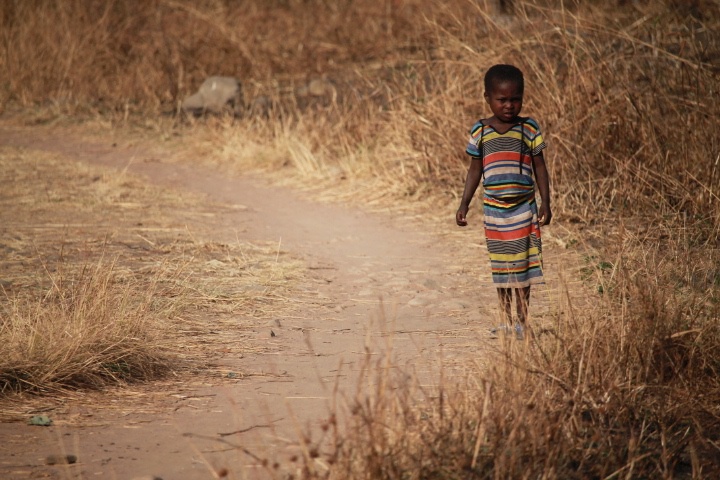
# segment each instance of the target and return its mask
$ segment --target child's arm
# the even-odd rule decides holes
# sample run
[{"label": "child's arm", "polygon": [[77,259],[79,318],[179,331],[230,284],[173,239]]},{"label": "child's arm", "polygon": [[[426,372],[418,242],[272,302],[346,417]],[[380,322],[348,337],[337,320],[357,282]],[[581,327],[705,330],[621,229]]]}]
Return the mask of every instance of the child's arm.
[{"label": "child's arm", "polygon": [[458,226],[466,226],[467,222],[466,218],[471,200],[474,195],[476,190],[479,185],[482,174],[482,160],[478,158],[472,158],[470,166],[467,175],[463,194],[460,206],[456,214],[456,222]]},{"label": "child's arm", "polygon": [[541,153],[532,157],[532,159],[536,178],[536,182],[538,187],[541,199],[541,205],[538,214],[538,221],[541,226],[549,224],[552,218],[552,214],[550,204],[550,195],[549,176],[544,159],[543,154]]}]

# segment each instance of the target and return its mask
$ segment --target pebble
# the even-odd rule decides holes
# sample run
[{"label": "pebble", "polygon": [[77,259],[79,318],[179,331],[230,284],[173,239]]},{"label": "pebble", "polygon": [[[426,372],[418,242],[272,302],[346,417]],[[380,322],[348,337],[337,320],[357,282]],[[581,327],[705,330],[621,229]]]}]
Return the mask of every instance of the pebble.
[{"label": "pebble", "polygon": [[417,296],[412,299],[408,302],[408,305],[411,306],[419,307],[426,306],[430,303],[430,299],[421,296]]},{"label": "pebble", "polygon": [[49,465],[75,464],[77,461],[77,455],[67,454],[69,455],[48,455],[45,459],[45,464]]}]

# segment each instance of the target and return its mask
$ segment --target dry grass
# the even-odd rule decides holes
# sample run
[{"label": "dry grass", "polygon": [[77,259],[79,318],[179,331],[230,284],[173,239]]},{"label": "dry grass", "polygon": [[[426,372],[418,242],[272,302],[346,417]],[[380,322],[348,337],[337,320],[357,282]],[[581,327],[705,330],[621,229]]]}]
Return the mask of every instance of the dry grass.
[{"label": "dry grass", "polygon": [[77,275],[66,277],[63,271],[49,276],[53,287],[41,298],[15,297],[7,298],[2,304],[0,383],[2,394],[21,391],[53,393],[65,388],[99,387],[112,383],[156,378],[170,369],[172,356],[168,338],[162,334],[170,328],[162,323],[167,320],[169,314],[155,304],[156,290],[141,290],[138,284],[123,284],[117,281],[113,265],[104,261],[89,266]]},{"label": "dry grass", "polygon": [[[512,15],[490,14],[485,1],[331,2],[168,2],[88,2],[63,4],[41,1],[3,4],[6,45],[1,65],[9,78],[1,93],[4,106],[43,105],[53,113],[112,112],[115,125],[133,124],[133,111],[170,111],[209,74],[235,74],[245,81],[246,99],[266,94],[275,106],[268,116],[182,122],[159,128],[191,135],[195,155],[232,169],[263,168],[286,180],[310,184],[335,198],[416,211],[429,207],[451,216],[464,180],[466,129],[485,113],[481,77],[493,62],[515,63],[526,72],[526,112],[539,120],[546,134],[557,222],[573,230],[572,240],[588,252],[585,277],[592,309],[568,303],[555,320],[555,328],[527,346],[510,344],[499,350],[495,369],[470,368],[465,381],[444,381],[435,391],[385,377],[350,404],[349,437],[338,437],[330,457],[306,456],[306,477],[365,478],[711,478],[720,472],[718,360],[719,356],[717,247],[720,229],[719,134],[715,124],[720,115],[720,6],[711,0],[627,2],[516,1]],[[295,95],[296,88],[322,76],[332,85],[333,95],[312,100]]]},{"label": "dry grass", "polygon": [[424,2],[376,2],[272,1],[259,3],[249,0],[228,3],[215,1],[162,0],[154,3],[126,0],[109,4],[100,0],[65,4],[44,0],[29,2],[3,2],[0,13],[7,41],[0,65],[7,74],[2,98],[28,105],[40,101],[52,103],[61,111],[75,110],[105,112],[144,111],[161,107],[173,110],[188,90],[197,87],[208,74],[234,75],[268,85],[280,78],[291,81],[354,65],[357,61],[383,57],[399,49],[413,49],[427,33],[413,17],[434,9]]},{"label": "dry grass", "polygon": [[294,289],[305,268],[276,245],[249,244],[241,241],[227,244],[204,240],[203,228],[212,228],[214,216],[234,210],[234,206],[210,205],[198,198],[149,187],[138,179],[120,172],[95,170],[62,156],[5,148],[0,153],[4,189],[2,199],[2,290],[0,305],[0,390],[4,394],[20,391],[55,393],[63,390],[156,378],[172,370],[206,371],[221,351],[242,353],[259,348],[247,339],[259,320],[299,308],[289,298],[303,299]]},{"label": "dry grass", "polygon": [[[406,479],[438,478],[459,479],[512,478],[713,478],[720,473],[720,360],[720,310],[716,288],[708,288],[707,275],[714,275],[717,258],[690,266],[678,266],[675,249],[662,255],[646,250],[643,259],[636,258],[637,239],[625,232],[618,237],[618,255],[587,279],[594,285],[603,284],[604,291],[593,299],[594,307],[586,311],[569,301],[552,325],[527,343],[508,339],[499,346],[489,366],[477,361],[468,364],[464,375],[445,370],[437,375],[434,387],[393,363],[391,350],[382,359],[368,358],[368,371],[381,372],[359,383],[368,385],[330,417],[327,438],[318,439],[305,461],[305,478]],[[321,454],[324,441],[332,444]]]},{"label": "dry grass", "polygon": [[[477,118],[487,113],[482,98],[482,76],[488,66],[501,60],[521,65],[527,76],[526,113],[538,118],[549,142],[548,161],[554,183],[554,204],[558,220],[576,223],[583,229],[616,217],[633,217],[646,228],[661,223],[672,229],[694,227],[694,240],[701,243],[711,240],[718,232],[717,132],[709,125],[717,113],[719,41],[714,28],[720,17],[717,8],[707,2],[699,11],[659,2],[608,10],[590,4],[580,10],[519,2],[515,16],[489,16],[481,3],[460,1],[446,2],[424,20],[423,33],[413,51],[403,50],[401,40],[378,39],[375,53],[369,52],[355,63],[315,71],[309,63],[293,63],[292,74],[275,76],[270,83],[265,77],[235,73],[247,81],[248,102],[256,93],[270,96],[276,106],[269,118],[253,117],[163,127],[193,135],[197,156],[234,170],[262,169],[328,190],[345,200],[359,199],[365,204],[395,203],[400,209],[414,202],[447,209],[448,199],[457,197],[464,174],[466,131]],[[297,87],[318,76],[326,77],[335,94],[309,101],[294,94]],[[136,95],[131,89],[117,92],[117,98]],[[667,135],[668,125],[679,126],[672,139]],[[300,27],[301,20],[287,31],[290,39]],[[405,38],[417,33],[415,29],[401,34]]]}]

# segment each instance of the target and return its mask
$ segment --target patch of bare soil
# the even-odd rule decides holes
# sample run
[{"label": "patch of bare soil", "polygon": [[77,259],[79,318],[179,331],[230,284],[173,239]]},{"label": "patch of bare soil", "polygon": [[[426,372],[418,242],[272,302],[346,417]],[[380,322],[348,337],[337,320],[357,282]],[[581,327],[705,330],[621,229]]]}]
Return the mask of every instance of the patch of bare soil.
[{"label": "patch of bare soil", "polygon": [[[148,184],[192,196],[188,211],[167,211],[161,202],[137,207],[146,210],[149,222],[159,216],[209,245],[237,245],[245,242],[277,246],[277,251],[303,261],[305,272],[300,283],[288,291],[287,308],[265,315],[260,307],[250,311],[246,305],[231,304],[197,321],[216,324],[217,343],[207,334],[203,340],[209,360],[200,373],[180,370],[177,377],[100,392],[80,392],[57,399],[25,399],[26,404],[12,406],[13,415],[0,425],[0,477],[5,478],[130,478],[152,476],[166,479],[247,478],[278,478],[297,473],[298,458],[323,441],[324,427],[331,413],[372,385],[375,368],[393,368],[428,385],[437,384],[441,368],[446,379],[462,375],[462,366],[470,362],[490,363],[496,342],[487,332],[495,323],[497,297],[489,279],[480,223],[460,232],[451,217],[442,225],[361,211],[335,204],[317,203],[296,192],[269,184],[261,178],[237,177],[169,159],[174,155],[171,144],[162,152],[139,143],[108,140],[86,141],[60,130],[0,125],[0,145],[18,147],[30,152],[53,152],[103,170],[109,177],[125,171],[142,176]],[[540,321],[550,322],[558,301],[560,281],[556,274],[547,285],[534,291],[532,311]],[[128,269],[137,268],[145,247],[152,244],[135,234],[124,261]],[[560,248],[547,241],[546,262],[549,271],[559,271]],[[27,418],[35,414],[49,415],[55,422],[50,428],[26,425]],[[217,266],[243,254],[237,249],[216,256]],[[22,219],[1,226],[5,237],[11,236]],[[120,236],[133,232],[130,225],[114,225],[113,235]],[[59,217],[55,223],[71,230],[77,220]],[[199,285],[211,271],[199,269],[196,278]],[[63,465],[64,455],[76,455],[77,462]]]}]

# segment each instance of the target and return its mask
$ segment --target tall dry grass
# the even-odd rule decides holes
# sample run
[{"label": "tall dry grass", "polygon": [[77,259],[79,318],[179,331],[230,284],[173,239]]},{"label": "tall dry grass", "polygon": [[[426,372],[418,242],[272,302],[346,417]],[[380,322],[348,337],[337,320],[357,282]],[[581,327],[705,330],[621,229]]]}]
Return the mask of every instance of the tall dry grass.
[{"label": "tall dry grass", "polygon": [[[464,375],[453,372],[438,373],[434,386],[392,363],[390,350],[382,360],[368,359],[379,373],[367,383],[372,384],[346,403],[347,413],[333,415],[328,425],[329,438],[335,439],[324,455],[304,459],[304,478],[404,479],[577,478],[715,478],[720,472],[720,333],[717,288],[709,288],[705,275],[716,275],[717,254],[700,268],[700,263],[679,265],[677,249],[661,254],[644,246],[627,231],[616,238],[619,246],[611,274],[592,277],[606,287],[593,308],[582,310],[567,299],[553,326],[525,343],[509,339],[499,345],[489,365],[469,361]],[[348,419],[339,429],[347,433],[334,438],[335,418]]]},{"label": "tall dry grass", "polygon": [[160,302],[156,296],[160,295],[158,281],[146,286],[138,282],[120,282],[113,262],[103,260],[93,265],[87,265],[75,274],[61,270],[56,272],[47,271],[52,287],[43,296],[15,295],[0,302],[0,395],[23,391],[48,394],[74,388],[97,388],[108,384],[156,378],[169,370],[174,360],[169,339],[164,333],[170,328],[162,323],[173,316],[177,306],[170,302]]},{"label": "tall dry grass", "polygon": [[292,173],[309,183],[325,180],[328,187],[340,183],[346,199],[369,193],[405,203],[430,199],[436,207],[459,195],[467,160],[463,152],[470,124],[488,113],[482,97],[482,78],[487,67],[498,62],[516,63],[525,71],[527,84],[525,113],[538,119],[550,146],[547,156],[552,177],[556,218],[588,227],[613,218],[634,218],[633,223],[652,229],[659,236],[693,225],[693,242],[710,243],[718,234],[718,135],[711,122],[717,116],[720,51],[717,27],[720,17],[717,6],[707,2],[695,8],[669,2],[630,2],[611,8],[591,2],[562,9],[563,2],[516,2],[514,16],[489,15],[482,2],[458,1],[432,5],[437,9],[425,17],[421,48],[408,52],[398,48],[379,63],[366,59],[352,69],[324,70],[335,90],[337,100],[303,107],[293,93],[292,81],[277,79],[277,85],[263,85],[259,90],[272,96],[277,107],[269,120],[250,118],[211,128],[208,134],[208,152],[239,169],[258,167]]},{"label": "tall dry grass", "polygon": [[426,33],[416,17],[434,9],[433,5],[422,1],[338,2],[288,0],[227,2],[216,0],[191,1],[185,0],[56,2],[51,0],[3,1],[0,12],[4,35],[4,51],[0,65],[5,73],[2,98],[27,105],[38,101],[59,103],[104,111],[108,110],[174,108],[179,100],[209,75],[230,75],[257,82],[274,82],[330,72],[371,58],[379,59],[398,49],[419,48]]},{"label": "tall dry grass", "polygon": [[[718,136],[710,121],[717,116],[719,39],[716,33],[720,15],[716,2],[702,1],[599,2],[515,1],[512,15],[498,14],[497,1],[368,1],[188,2],[171,0],[61,3],[37,0],[30,2],[5,2],[0,7],[5,43],[0,65],[6,74],[0,101],[4,106],[50,104],[58,113],[171,111],[210,74],[235,75],[243,81],[248,103],[257,95],[267,95],[275,107],[269,119],[248,118],[210,135],[216,153],[228,161],[245,156],[245,163],[294,166],[307,178],[361,178],[360,187],[344,181],[349,192],[382,190],[391,198],[420,200],[430,195],[442,201],[458,192],[466,160],[462,152],[470,124],[487,113],[482,98],[482,74],[492,63],[517,63],[527,75],[526,113],[538,118],[551,145],[548,153],[559,218],[590,225],[600,218],[652,214],[655,220],[672,217],[696,224],[698,243],[717,235]],[[311,78],[325,78],[333,91],[332,98],[302,99],[294,93]],[[249,139],[271,155],[257,155],[257,148],[246,148]]]},{"label": "tall dry grass", "polygon": [[208,203],[202,197],[153,187],[125,172],[114,172],[82,164],[72,157],[28,149],[0,148],[0,180],[5,187],[0,194],[0,266],[0,401],[20,391],[51,395],[80,388],[95,388],[157,378],[172,372],[215,374],[211,359],[220,351],[241,353],[262,348],[248,340],[248,331],[256,327],[258,319],[294,313],[303,308],[313,290],[296,288],[306,276],[303,262],[283,251],[277,243],[220,242],[209,230],[215,229],[221,215],[236,212],[238,206]]},{"label": "tall dry grass", "polygon": [[[244,80],[248,100],[257,94],[269,95],[274,107],[267,118],[251,117],[199,125],[207,156],[229,168],[263,167],[330,189],[335,196],[396,205],[423,203],[451,213],[456,205],[467,161],[463,153],[468,126],[487,113],[482,100],[482,75],[491,64],[515,63],[526,72],[526,112],[539,120],[549,144],[547,152],[557,221],[572,229],[580,244],[595,249],[586,274],[593,309],[568,304],[551,332],[526,345],[509,344],[498,351],[495,369],[470,368],[465,382],[447,381],[434,391],[386,378],[376,383],[390,387],[364,393],[350,405],[349,436],[340,438],[328,458],[306,457],[307,477],[363,478],[711,478],[720,474],[718,407],[718,233],[720,229],[720,138],[715,119],[720,117],[720,9],[714,1],[581,2],[516,0],[511,14],[500,15],[484,1],[292,2],[89,2],[61,4],[42,0],[2,4],[5,50],[1,65],[8,73],[2,95],[4,105],[54,103],[60,112],[169,112],[209,74],[233,74]],[[327,78],[335,95],[309,102],[295,96],[296,88],[315,76]]]}]

